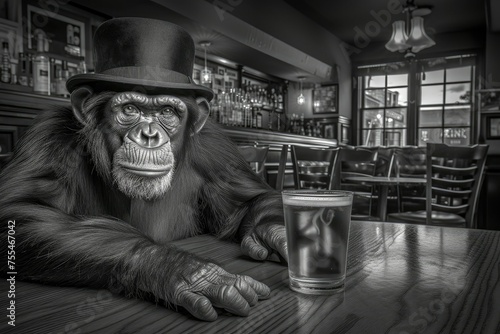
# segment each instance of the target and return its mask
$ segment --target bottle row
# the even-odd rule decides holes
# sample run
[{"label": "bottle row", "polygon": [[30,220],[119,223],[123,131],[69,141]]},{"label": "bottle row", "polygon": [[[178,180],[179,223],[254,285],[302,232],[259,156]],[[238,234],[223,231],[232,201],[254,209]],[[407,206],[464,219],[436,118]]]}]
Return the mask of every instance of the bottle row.
[{"label": "bottle row", "polygon": [[322,126],[320,122],[316,122],[312,119],[306,120],[305,121],[304,114],[298,115],[293,113],[290,118],[290,124],[288,130],[288,132],[295,134],[320,138],[323,137],[322,132]]},{"label": "bottle row", "polygon": [[274,88],[267,90],[256,85],[252,86],[246,86],[245,84],[243,88],[231,88],[227,91],[219,91],[211,101],[211,116],[215,121],[224,125],[262,129],[267,129],[273,131],[285,131],[285,118],[283,104],[283,95],[278,93]]},{"label": "bottle row", "polygon": [[73,75],[86,72],[85,61],[81,60],[77,66],[70,66],[67,60],[51,57],[45,52],[47,41],[42,35],[38,35],[37,42],[37,53],[25,52],[27,53],[20,52],[17,61],[17,65],[10,60],[9,46],[7,42],[2,42],[1,82],[5,83],[31,87],[34,93],[62,97],[70,97],[66,87],[66,80]]}]

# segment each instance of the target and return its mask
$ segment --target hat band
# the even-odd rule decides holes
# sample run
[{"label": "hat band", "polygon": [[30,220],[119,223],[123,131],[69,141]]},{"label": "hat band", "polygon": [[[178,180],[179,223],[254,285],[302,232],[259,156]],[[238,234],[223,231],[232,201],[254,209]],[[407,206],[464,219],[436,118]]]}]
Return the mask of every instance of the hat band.
[{"label": "hat band", "polygon": [[135,79],[161,82],[182,83],[192,83],[191,78],[179,72],[159,67],[160,66],[143,66],[139,67],[131,66],[126,67],[117,67],[105,70],[97,73],[108,75],[112,76]]}]

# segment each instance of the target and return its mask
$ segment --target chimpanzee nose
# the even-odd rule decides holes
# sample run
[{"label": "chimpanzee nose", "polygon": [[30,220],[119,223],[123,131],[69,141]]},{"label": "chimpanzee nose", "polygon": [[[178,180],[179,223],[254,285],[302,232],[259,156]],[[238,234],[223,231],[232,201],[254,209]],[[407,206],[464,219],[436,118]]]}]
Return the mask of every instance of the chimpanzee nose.
[{"label": "chimpanzee nose", "polygon": [[142,147],[149,148],[156,148],[166,143],[170,140],[162,128],[158,124],[154,122],[146,123],[148,122],[143,122],[138,124],[128,132],[127,137],[137,144]]}]

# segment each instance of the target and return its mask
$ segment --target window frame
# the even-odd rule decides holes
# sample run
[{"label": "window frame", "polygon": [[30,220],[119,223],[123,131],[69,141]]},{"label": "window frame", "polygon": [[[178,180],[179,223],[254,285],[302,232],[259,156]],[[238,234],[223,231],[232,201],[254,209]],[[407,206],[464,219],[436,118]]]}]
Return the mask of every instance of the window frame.
[{"label": "window frame", "polygon": [[[407,94],[408,102],[406,106],[406,126],[400,128],[406,137],[402,142],[406,145],[421,145],[420,140],[421,129],[441,129],[441,142],[445,142],[444,133],[450,129],[463,129],[469,135],[468,142],[460,145],[468,145],[476,143],[477,139],[476,118],[477,106],[474,98],[476,89],[479,58],[475,53],[464,54],[412,60],[412,61],[370,65],[362,65],[355,67],[355,73],[357,80],[357,90],[354,101],[357,105],[353,120],[357,126],[355,142],[364,145],[369,143],[363,141],[364,133],[367,129],[364,123],[364,115],[366,110],[378,109],[365,106],[365,93],[367,89],[365,85],[365,78],[369,75],[385,75],[385,87],[375,87],[371,89],[385,89],[385,95],[384,106],[377,108],[384,110],[384,118],[383,127],[377,128],[381,130],[382,136],[381,144],[385,146],[393,144],[387,142],[384,133],[393,129],[387,127],[385,119],[387,107],[387,89],[402,87],[404,86],[387,87],[389,75],[406,73],[408,77]],[[470,92],[469,101],[464,103],[446,103],[447,95],[447,86],[455,84],[470,84]],[[441,85],[443,90],[442,102],[438,104],[421,105],[422,87],[428,87],[436,84]],[[420,126],[421,107],[435,107],[441,109],[441,126]],[[456,125],[446,121],[446,114],[455,106],[470,109],[468,125]],[[449,74],[447,70],[466,66],[470,66],[470,81],[463,80],[447,81]],[[429,71],[443,69],[443,80],[438,83],[421,83],[422,71]]]}]

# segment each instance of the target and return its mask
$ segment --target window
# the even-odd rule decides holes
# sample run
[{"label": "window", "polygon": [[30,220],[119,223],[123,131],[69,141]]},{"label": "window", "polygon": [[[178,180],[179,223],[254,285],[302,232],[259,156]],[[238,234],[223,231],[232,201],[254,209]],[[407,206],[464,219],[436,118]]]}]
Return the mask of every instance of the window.
[{"label": "window", "polygon": [[471,55],[418,60],[412,63],[405,62],[358,67],[358,71],[360,86],[358,122],[359,126],[358,140],[360,145],[372,146],[411,145],[423,146],[428,142],[442,142],[455,145],[466,145],[471,144],[471,134],[473,111],[473,82],[475,67],[475,57]]},{"label": "window", "polygon": [[406,138],[408,103],[408,73],[399,74],[369,75],[363,77],[363,107],[361,113],[361,136],[363,145],[372,146],[377,146],[384,145],[388,146],[395,145],[401,146],[406,144]]},{"label": "window", "polygon": [[441,142],[454,145],[470,145],[471,129],[472,105],[472,88],[473,84],[474,67],[470,65],[458,66],[452,62],[450,67],[446,66],[449,62],[446,62],[441,69],[426,71],[421,69],[420,76],[420,103],[418,115],[418,145],[422,146],[429,142]]}]

